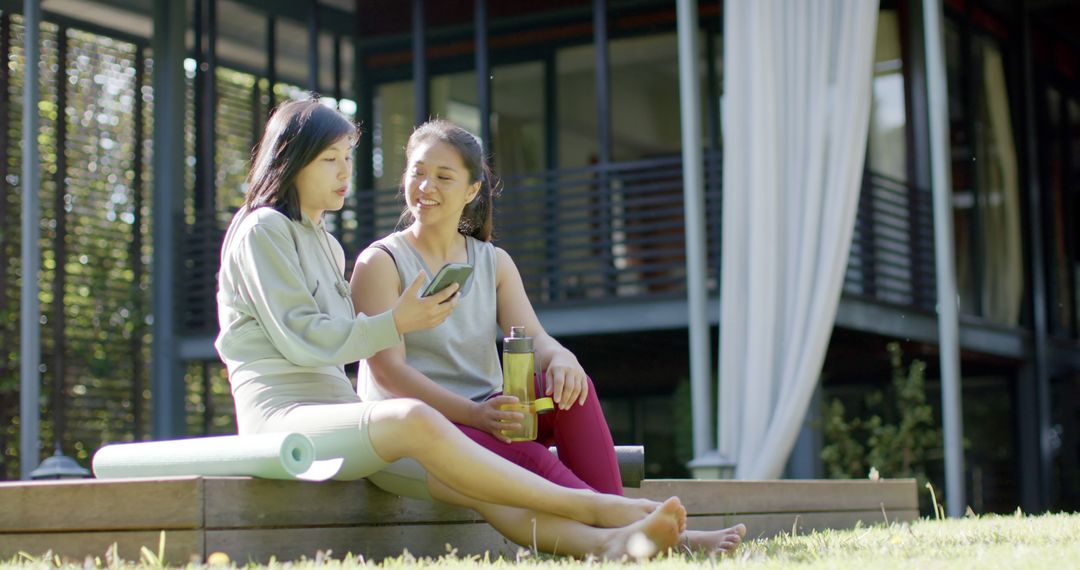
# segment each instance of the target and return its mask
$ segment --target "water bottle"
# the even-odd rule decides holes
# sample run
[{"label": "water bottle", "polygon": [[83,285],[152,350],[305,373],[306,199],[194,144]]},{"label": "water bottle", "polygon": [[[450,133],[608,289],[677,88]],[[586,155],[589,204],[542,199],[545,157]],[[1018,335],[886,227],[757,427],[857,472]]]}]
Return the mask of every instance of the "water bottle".
[{"label": "water bottle", "polygon": [[501,431],[512,441],[531,441],[537,438],[537,414],[555,409],[551,397],[537,398],[535,391],[535,359],[532,338],[525,336],[525,328],[521,326],[511,326],[511,335],[503,339],[503,394],[516,397],[520,401],[516,404],[500,406],[502,410],[520,412],[523,416],[520,429]]}]

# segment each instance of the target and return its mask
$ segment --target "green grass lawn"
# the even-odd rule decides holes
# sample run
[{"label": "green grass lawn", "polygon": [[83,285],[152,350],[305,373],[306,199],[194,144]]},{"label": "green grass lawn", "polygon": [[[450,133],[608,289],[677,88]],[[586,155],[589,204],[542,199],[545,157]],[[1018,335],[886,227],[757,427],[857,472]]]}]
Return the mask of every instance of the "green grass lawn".
[{"label": "green grass lawn", "polygon": [[[1015,568],[1080,568],[1080,514],[1034,516],[988,516],[949,520],[922,520],[912,523],[885,525],[841,531],[825,531],[796,536],[786,535],[747,542],[733,555],[713,560],[676,554],[639,564],[650,569],[682,569],[699,566],[757,569],[802,568],[877,570],[896,568],[976,568],[982,569]],[[534,557],[523,551],[517,560],[487,560],[481,557],[445,557],[433,560],[419,560],[406,556],[373,564],[351,557],[322,559],[249,568],[304,570],[316,568],[329,570],[356,567],[453,569],[458,568],[505,568],[512,565],[538,569],[576,567],[626,567],[626,563],[602,563],[595,561],[580,561],[544,556]],[[63,567],[86,570],[98,568],[159,568],[150,550],[145,550],[143,561],[109,564],[103,560],[71,561],[48,560],[42,557],[24,557],[0,564],[0,570],[21,570]],[[191,564],[191,568],[207,568]]]}]

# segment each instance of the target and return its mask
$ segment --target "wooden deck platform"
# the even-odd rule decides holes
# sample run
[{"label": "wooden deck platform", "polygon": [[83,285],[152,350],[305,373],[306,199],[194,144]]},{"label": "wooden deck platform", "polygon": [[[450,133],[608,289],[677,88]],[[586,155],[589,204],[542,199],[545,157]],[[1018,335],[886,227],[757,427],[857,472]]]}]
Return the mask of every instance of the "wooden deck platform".
[{"label": "wooden deck platform", "polygon": [[[211,552],[224,552],[237,562],[314,558],[317,551],[330,551],[336,559],[350,552],[377,559],[401,554],[404,547],[416,556],[436,556],[446,552],[448,543],[464,555],[489,551],[513,556],[518,550],[469,510],[392,496],[365,481],[317,483],[217,477],[178,477],[154,479],[57,481],[0,483],[0,560],[10,559],[22,551],[37,555],[49,551],[78,560],[88,556],[100,556],[115,542],[123,560],[138,560],[142,545],[156,552],[161,530],[166,531],[165,560],[176,565],[206,558]],[[725,481],[645,480],[640,489],[627,489],[628,495],[659,499],[678,494],[689,511],[689,528],[719,528],[743,521],[752,537],[827,528],[849,528],[855,525],[916,519],[919,515],[915,480],[870,481]]]}]

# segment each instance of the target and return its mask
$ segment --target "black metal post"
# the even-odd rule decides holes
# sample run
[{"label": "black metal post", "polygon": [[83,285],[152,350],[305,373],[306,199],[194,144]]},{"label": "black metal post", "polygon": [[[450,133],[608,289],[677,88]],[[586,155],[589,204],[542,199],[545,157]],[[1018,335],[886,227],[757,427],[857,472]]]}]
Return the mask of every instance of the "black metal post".
[{"label": "black metal post", "polygon": [[201,361],[200,366],[203,395],[203,419],[202,426],[204,435],[208,435],[211,433],[213,424],[213,417],[215,413],[213,398],[212,378],[208,361]]},{"label": "black metal post", "polygon": [[1020,390],[1028,393],[1027,399],[1031,408],[1020,411],[1020,415],[1035,419],[1036,425],[1029,425],[1028,437],[1018,446],[1021,450],[1029,448],[1038,452],[1034,462],[1021,461],[1022,465],[1031,465],[1035,468],[1023,474],[1036,480],[1035,488],[1022,482],[1022,499],[1027,512],[1042,511],[1050,506],[1051,474],[1053,467],[1053,451],[1051,447],[1051,400],[1048,364],[1048,323],[1044,252],[1042,213],[1042,192],[1038,168],[1038,143],[1035,131],[1035,120],[1034,66],[1031,45],[1032,35],[1030,14],[1024,9],[1020,19],[1021,27],[1020,40],[1023,108],[1024,148],[1022,167],[1027,177],[1028,254],[1031,265],[1028,273],[1032,319],[1032,353],[1030,385]]},{"label": "black metal post", "polygon": [[134,331],[130,339],[130,349],[132,353],[132,377],[131,402],[133,413],[133,437],[136,442],[145,438],[143,397],[144,387],[143,377],[144,369],[142,354],[146,328],[142,283],[146,271],[142,260],[143,238],[143,211],[145,186],[143,181],[144,163],[145,133],[144,104],[142,90],[145,79],[145,72],[147,51],[145,46],[138,46],[135,72],[134,127],[135,154],[132,165],[133,177],[132,186],[133,198],[132,211],[133,217],[131,242],[129,248],[129,256],[132,268],[132,283],[131,300],[134,323]]},{"label": "black metal post", "polygon": [[[911,178],[909,189],[911,240],[911,272],[913,304],[918,307],[933,309],[936,302],[935,286],[933,282],[933,242],[932,229],[927,227],[928,221],[932,219],[931,204],[932,200],[928,190],[931,186],[931,170],[928,144],[919,144],[930,139],[928,118],[926,60],[923,26],[909,25],[905,52],[910,55],[904,59],[906,96],[909,128],[908,141],[909,156],[908,161]],[[907,4],[909,11],[908,21],[921,22],[923,17],[921,3],[913,2]]]},{"label": "black metal post", "polygon": [[599,235],[595,240],[598,249],[596,253],[601,261],[601,280],[606,295],[614,295],[615,276],[612,250],[611,191],[609,171],[611,159],[610,78],[606,0],[593,0],[593,39],[595,52],[596,101],[597,123],[596,207],[594,214]]},{"label": "black metal post", "polygon": [[267,31],[266,44],[267,64],[266,75],[268,80],[266,118],[268,118],[273,111],[276,105],[275,96],[275,86],[277,81],[276,68],[276,18],[272,14],[267,16]]},{"label": "black metal post", "polygon": [[[342,55],[341,46],[342,40],[340,34],[335,31],[332,36],[333,45],[332,58],[332,95],[335,101],[335,106],[339,111],[341,108],[341,100],[343,96],[342,75],[342,63],[341,59]],[[335,222],[333,226],[333,234],[343,246],[349,245],[344,238],[344,214],[345,208],[332,214]],[[345,247],[345,253],[347,259],[356,253]],[[354,186],[352,196],[355,199],[356,190]]]},{"label": "black metal post", "polygon": [[252,111],[251,116],[251,146],[253,147],[261,137],[265,116],[261,109],[262,103],[262,93],[260,81],[257,77],[252,86],[251,95],[251,107]]},{"label": "black metal post", "polygon": [[318,0],[309,0],[307,14],[308,48],[308,81],[309,89],[315,93],[319,93],[319,31]]},{"label": "black metal post", "polygon": [[66,337],[65,333],[66,321],[64,295],[66,280],[67,243],[66,188],[66,157],[65,153],[67,133],[65,110],[67,105],[67,27],[60,25],[57,31],[57,110],[55,129],[56,141],[53,212],[55,225],[53,244],[54,254],[54,273],[52,285],[52,314],[50,319],[53,341],[52,375],[53,383],[52,397],[54,453],[62,453],[62,439],[64,431],[64,412],[66,381]]},{"label": "black metal post", "polygon": [[475,62],[477,85],[477,105],[480,117],[480,136],[483,142],[485,154],[491,157],[494,147],[491,129],[492,96],[491,89],[491,70],[488,40],[489,36],[487,6],[487,0],[474,0],[474,26]]},{"label": "black metal post", "polygon": [[196,183],[195,208],[198,213],[196,227],[213,227],[214,212],[216,208],[215,201],[214,174],[216,106],[216,39],[217,33],[216,0],[197,0],[195,8],[196,20],[196,51],[198,64],[195,78],[196,86],[195,108],[196,120],[196,164],[195,173]]},{"label": "black metal post", "polygon": [[334,32],[333,37],[333,49],[332,60],[333,70],[333,85],[332,92],[338,109],[340,109],[343,96],[342,52],[342,38],[339,32]]},{"label": "black metal post", "polygon": [[556,58],[552,51],[547,51],[543,61],[545,165],[545,183],[544,187],[545,197],[545,231],[546,239],[544,271],[546,278],[548,300],[553,301],[562,297],[560,289],[560,276],[559,209],[559,197],[558,170],[559,166],[558,147],[558,113],[557,88],[558,78]]},{"label": "black metal post", "polygon": [[430,108],[428,82],[428,72],[426,64],[426,46],[424,0],[412,0],[412,34],[413,38],[412,47],[412,75],[414,86],[414,106],[415,124],[419,125],[428,120],[430,113]]},{"label": "black metal post", "polygon": [[595,49],[596,102],[597,122],[597,160],[602,167],[606,167],[611,159],[610,91],[610,78],[606,0],[593,0],[593,41]]},{"label": "black metal post", "polygon": [[981,73],[976,74],[975,70],[980,68],[974,64],[972,51],[973,41],[972,25],[969,11],[965,12],[961,29],[961,77],[962,101],[970,102],[964,106],[962,121],[968,133],[967,142],[971,157],[964,157],[971,171],[970,190],[973,198],[970,216],[971,221],[969,247],[970,270],[966,291],[962,284],[958,284],[958,294],[962,297],[969,294],[976,314],[984,317],[982,286],[984,275],[983,270],[985,263],[983,246],[986,240],[983,232],[984,226],[982,218],[984,187],[985,183],[975,160],[977,131],[976,110],[971,107],[979,91],[977,80],[981,79]]},{"label": "black metal post", "polygon": [[376,190],[374,186],[373,163],[374,107],[374,92],[367,75],[364,53],[361,40],[362,34],[361,24],[362,0],[354,0],[355,14],[353,40],[353,91],[357,106],[357,117],[363,131],[357,143],[354,163],[356,183],[355,187],[357,228],[356,245],[358,249],[365,247],[375,239]]}]

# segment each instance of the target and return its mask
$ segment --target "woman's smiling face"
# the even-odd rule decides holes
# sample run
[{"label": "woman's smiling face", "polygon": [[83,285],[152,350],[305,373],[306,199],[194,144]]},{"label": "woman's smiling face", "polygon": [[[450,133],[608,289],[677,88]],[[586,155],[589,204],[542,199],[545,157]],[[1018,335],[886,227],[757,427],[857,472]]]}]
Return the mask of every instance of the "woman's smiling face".
[{"label": "woman's smiling face", "polygon": [[404,188],[407,205],[415,220],[425,224],[451,224],[456,228],[466,205],[475,197],[480,188],[480,182],[474,182],[459,153],[449,144],[436,140],[429,140],[416,146],[410,156],[404,179]]}]

